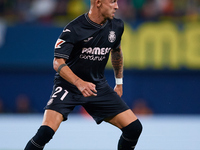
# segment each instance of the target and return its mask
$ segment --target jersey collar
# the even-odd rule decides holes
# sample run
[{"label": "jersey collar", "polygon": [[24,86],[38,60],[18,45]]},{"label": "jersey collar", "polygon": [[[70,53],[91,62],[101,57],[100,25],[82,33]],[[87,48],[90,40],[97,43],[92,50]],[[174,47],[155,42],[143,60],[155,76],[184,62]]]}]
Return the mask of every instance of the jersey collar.
[{"label": "jersey collar", "polygon": [[89,19],[91,18],[88,17],[88,13],[85,13],[85,17],[88,22],[89,23],[93,26],[97,27],[98,28],[103,28],[107,25],[108,21],[108,20],[102,25],[96,23]]}]

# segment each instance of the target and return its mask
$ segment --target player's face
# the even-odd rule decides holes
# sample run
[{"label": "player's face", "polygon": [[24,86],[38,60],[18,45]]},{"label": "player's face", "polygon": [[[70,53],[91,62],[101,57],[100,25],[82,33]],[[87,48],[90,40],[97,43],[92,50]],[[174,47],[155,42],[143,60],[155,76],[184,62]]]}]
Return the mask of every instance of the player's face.
[{"label": "player's face", "polygon": [[115,15],[116,10],[119,8],[118,5],[117,1],[119,0],[102,0],[101,12],[103,17],[106,19],[113,19],[113,18]]}]

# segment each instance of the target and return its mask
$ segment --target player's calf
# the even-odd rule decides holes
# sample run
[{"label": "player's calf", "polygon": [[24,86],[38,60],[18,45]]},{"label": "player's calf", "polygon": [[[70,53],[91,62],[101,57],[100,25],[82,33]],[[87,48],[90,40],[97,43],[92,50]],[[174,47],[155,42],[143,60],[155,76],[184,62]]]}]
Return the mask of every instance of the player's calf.
[{"label": "player's calf", "polygon": [[41,126],[38,130],[36,134],[27,144],[24,150],[43,150],[44,147],[46,143],[48,143],[52,138],[55,132],[54,131],[54,130],[47,126]]},{"label": "player's calf", "polygon": [[140,135],[142,131],[142,126],[139,120],[137,118],[137,120],[131,123],[127,126],[121,129],[122,130],[122,134],[119,141],[118,146],[118,150],[134,150],[134,149],[136,145]]}]

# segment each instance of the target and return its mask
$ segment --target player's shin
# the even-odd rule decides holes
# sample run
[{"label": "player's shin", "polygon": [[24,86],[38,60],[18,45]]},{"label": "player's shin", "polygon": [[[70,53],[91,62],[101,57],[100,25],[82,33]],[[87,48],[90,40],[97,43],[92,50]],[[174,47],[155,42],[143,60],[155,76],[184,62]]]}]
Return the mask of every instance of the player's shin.
[{"label": "player's shin", "polygon": [[48,143],[52,138],[55,132],[54,131],[54,130],[47,126],[41,126],[38,130],[36,134],[27,144],[24,150],[43,150],[44,147],[46,143]]},{"label": "player's shin", "polygon": [[142,131],[142,126],[139,120],[137,118],[137,120],[133,122],[127,126],[123,128],[122,129],[122,134],[119,141],[118,146],[118,150],[134,150],[140,135]]}]

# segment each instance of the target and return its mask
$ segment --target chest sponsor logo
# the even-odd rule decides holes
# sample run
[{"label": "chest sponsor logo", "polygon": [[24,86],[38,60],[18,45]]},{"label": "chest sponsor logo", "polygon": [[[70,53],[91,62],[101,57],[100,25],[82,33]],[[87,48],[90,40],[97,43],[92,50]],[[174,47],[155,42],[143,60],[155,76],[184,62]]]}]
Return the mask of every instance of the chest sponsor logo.
[{"label": "chest sponsor logo", "polygon": [[[108,47],[106,48],[101,48],[97,47],[93,48],[89,47],[90,48],[83,48],[82,50],[82,54],[80,56],[81,59],[86,59],[96,61],[103,61],[106,57],[106,53],[107,55],[110,51],[112,49]],[[109,57],[108,55],[107,57]]]},{"label": "chest sponsor logo", "polygon": [[115,42],[116,38],[116,35],[114,31],[110,31],[109,35],[108,36],[109,43],[110,42],[112,43]]},{"label": "chest sponsor logo", "polygon": [[55,50],[57,48],[61,48],[61,46],[64,42],[65,44],[65,41],[61,39],[58,39],[55,45]]}]

